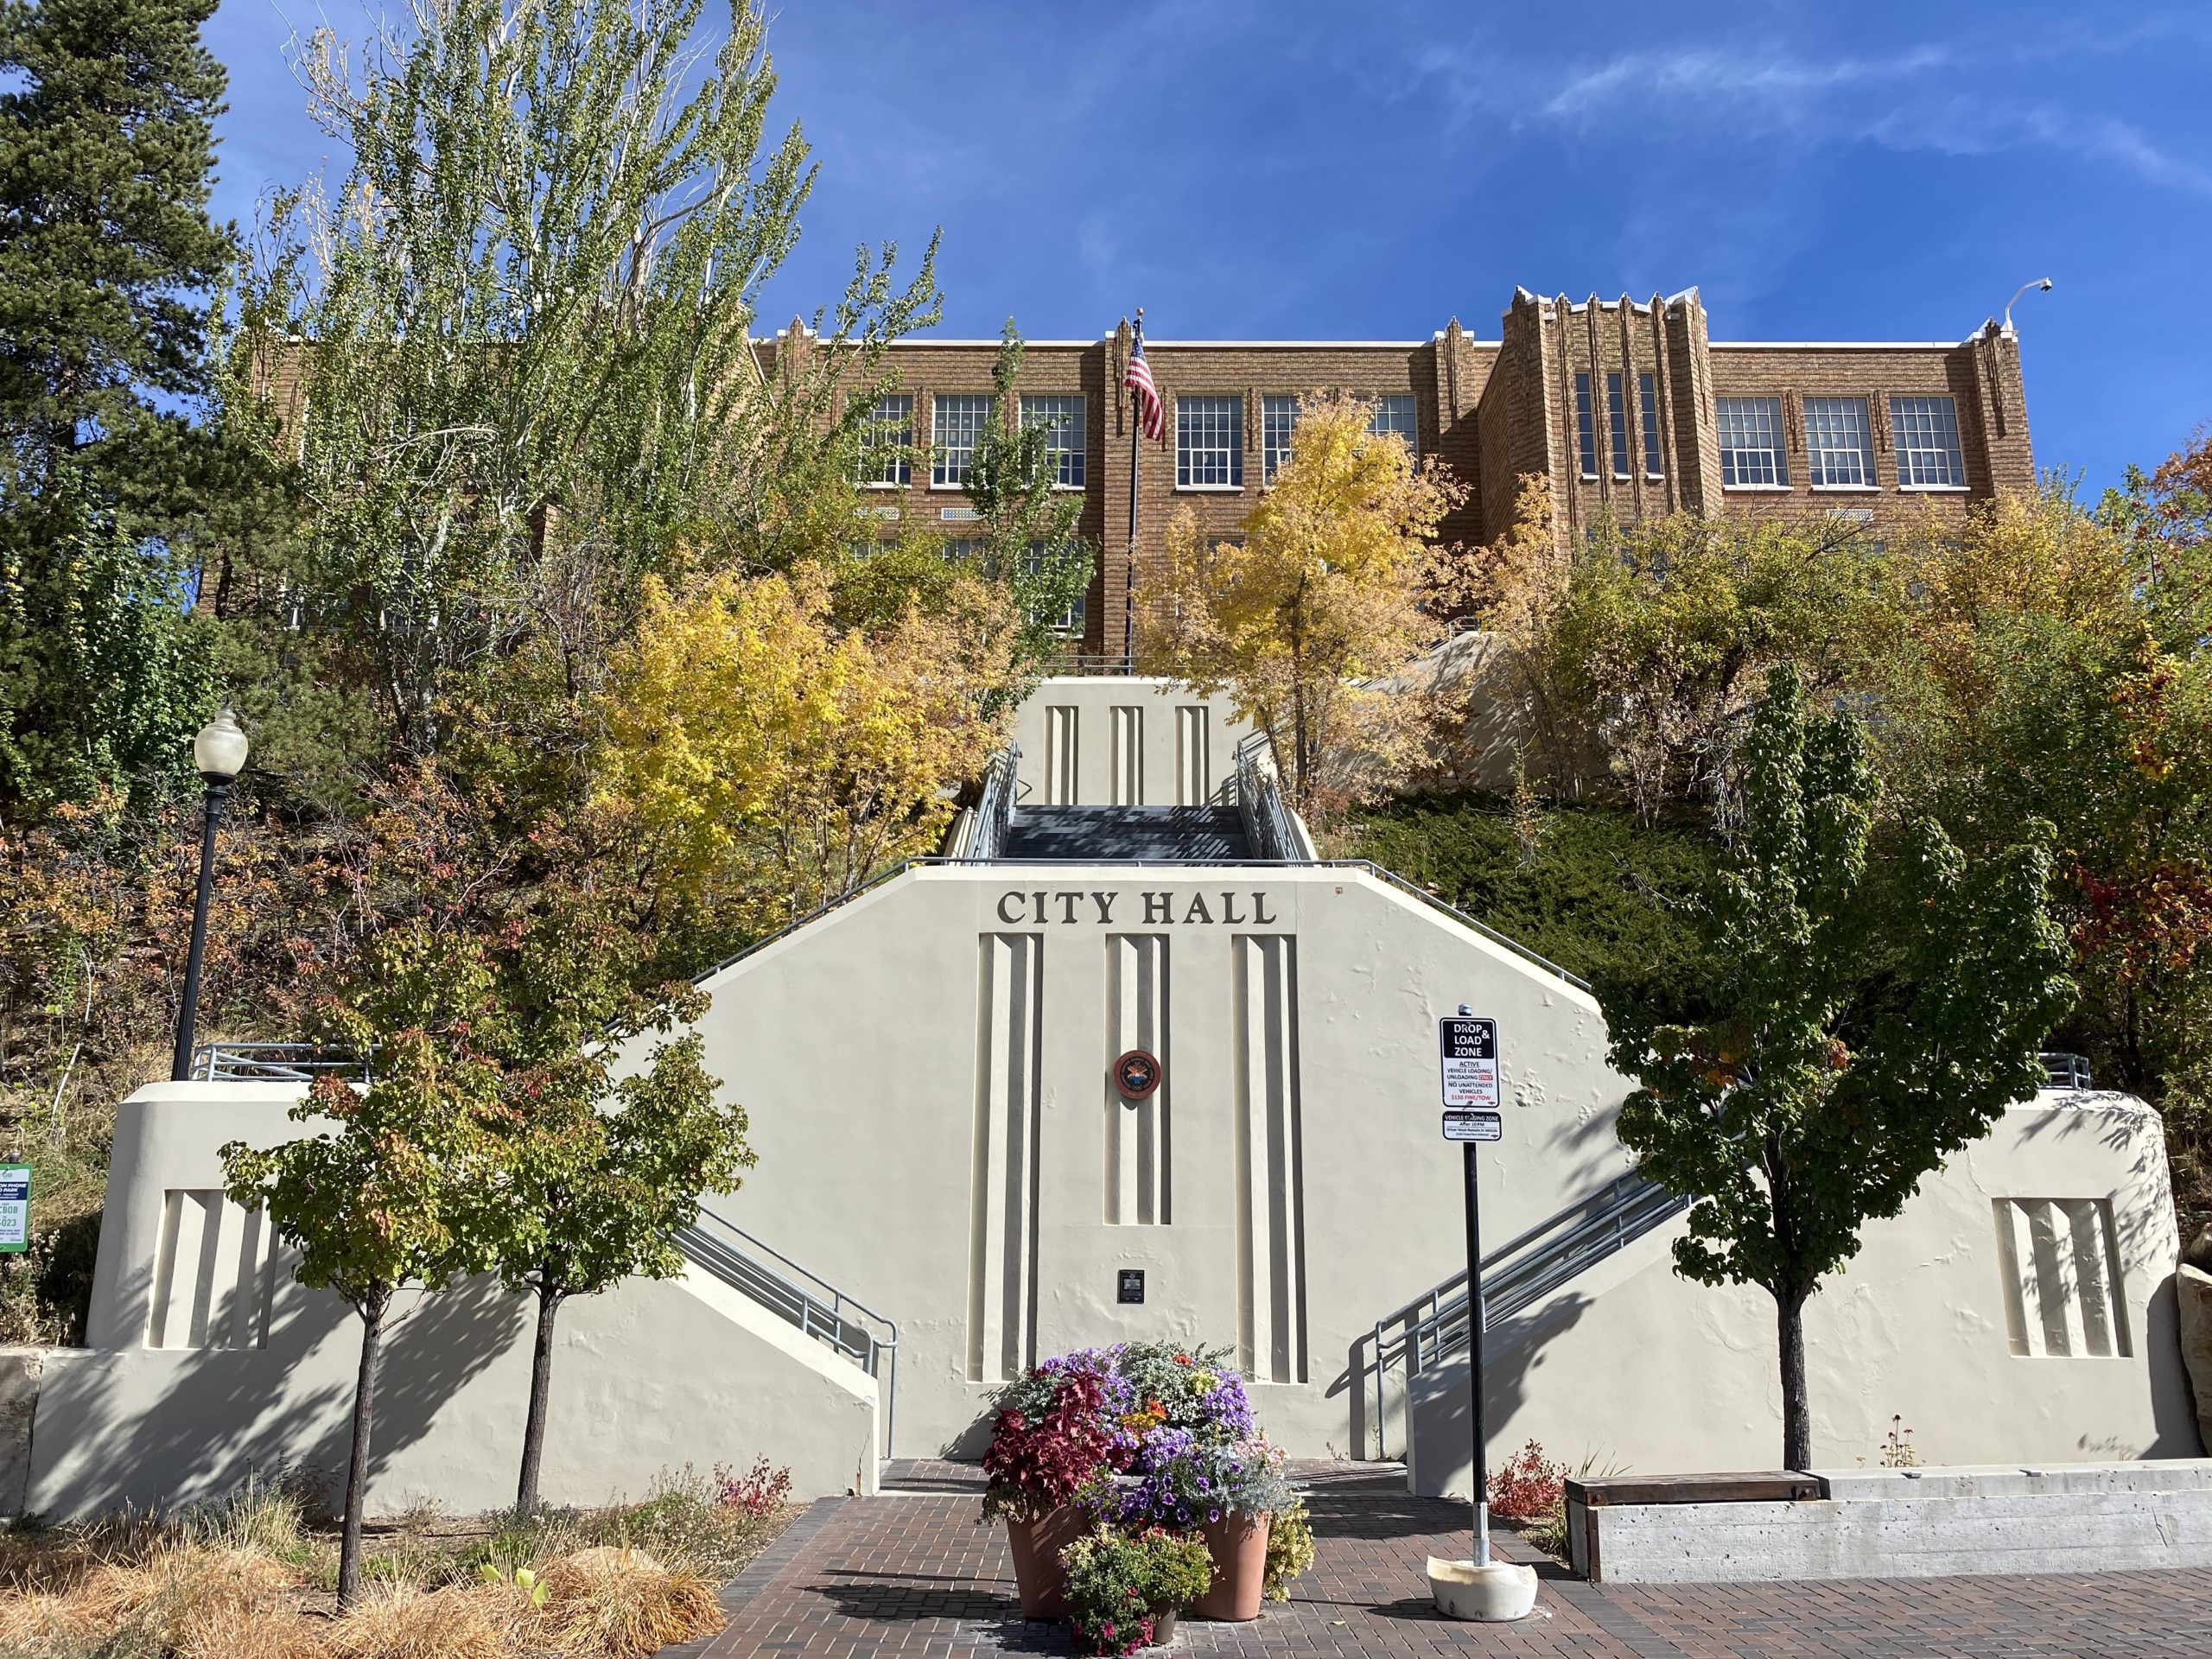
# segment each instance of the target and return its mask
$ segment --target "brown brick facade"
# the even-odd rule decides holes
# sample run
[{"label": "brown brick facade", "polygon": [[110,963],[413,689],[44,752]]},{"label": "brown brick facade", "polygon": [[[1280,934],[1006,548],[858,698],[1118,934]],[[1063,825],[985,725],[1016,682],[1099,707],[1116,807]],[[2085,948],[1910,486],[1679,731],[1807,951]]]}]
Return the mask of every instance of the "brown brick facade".
[{"label": "brown brick facade", "polygon": [[[1946,512],[2035,484],[2016,340],[1992,323],[1958,344],[1714,343],[1696,289],[1646,302],[1552,299],[1518,290],[1493,342],[1468,338],[1455,318],[1430,340],[1404,342],[1268,342],[1147,340],[1147,356],[1169,412],[1167,443],[1138,447],[1122,378],[1131,335],[1126,321],[1100,341],[1037,341],[1027,346],[1020,389],[1032,395],[1079,392],[1085,400],[1085,479],[1079,532],[1101,551],[1086,607],[1083,651],[1108,658],[1122,653],[1132,540],[1130,467],[1138,465],[1134,556],[1154,556],[1172,514],[1187,505],[1209,534],[1233,536],[1262,486],[1262,398],[1325,391],[1414,397],[1420,454],[1442,461],[1469,489],[1467,503],[1442,526],[1450,539],[1488,542],[1510,528],[1520,477],[1534,473],[1548,479],[1563,538],[1610,518],[1626,521],[1671,513],[1845,514],[1875,526],[1918,515],[1926,501]],[[912,394],[916,443],[930,444],[935,397],[990,391],[993,342],[903,341],[893,355],[902,391]],[[1199,397],[1240,398],[1241,484],[1233,488],[1177,487],[1178,401]],[[1955,488],[1915,489],[1901,485],[1892,397],[1949,399],[1963,482]],[[1717,398],[1777,399],[1783,483],[1751,488],[1725,484]],[[1805,399],[1853,399],[1866,426],[1873,481],[1859,487],[1816,487],[1808,460]],[[910,487],[884,490],[882,505],[959,537],[965,502],[957,487],[933,486],[918,464]],[[1588,376],[1594,467],[1584,467],[1577,377]],[[1618,375],[1624,418],[1616,426],[1609,397]],[[776,349],[806,349],[796,325]]]}]

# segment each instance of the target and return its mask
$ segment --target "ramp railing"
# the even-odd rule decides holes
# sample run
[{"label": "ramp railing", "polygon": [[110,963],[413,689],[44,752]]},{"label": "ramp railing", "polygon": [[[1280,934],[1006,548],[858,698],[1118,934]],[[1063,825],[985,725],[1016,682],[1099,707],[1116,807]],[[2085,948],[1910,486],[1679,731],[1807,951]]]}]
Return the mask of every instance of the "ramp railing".
[{"label": "ramp railing", "polygon": [[1011,741],[993,755],[988,766],[967,842],[961,851],[960,861],[990,861],[1001,856],[1009,835],[1017,794],[1020,751],[1018,745]]},{"label": "ramp railing", "polygon": [[[1687,1209],[1690,1201],[1631,1173],[1574,1203],[1484,1255],[1483,1329],[1516,1315]],[[1413,1378],[1465,1351],[1469,1338],[1467,1274],[1463,1268],[1375,1323],[1373,1364],[1376,1456],[1387,1456],[1386,1374],[1392,1365],[1402,1366],[1408,1397]]]},{"label": "ramp railing", "polygon": [[1301,834],[1283,798],[1269,740],[1264,733],[1255,732],[1239,741],[1233,751],[1236,802],[1254,858],[1263,862],[1308,862],[1315,855],[1310,842]]},{"label": "ramp railing", "polygon": [[882,1458],[893,1456],[899,1336],[897,1323],[866,1306],[702,1205],[695,1224],[677,1230],[674,1241],[687,1260],[853,1362],[878,1382],[882,1392],[885,1424]]}]

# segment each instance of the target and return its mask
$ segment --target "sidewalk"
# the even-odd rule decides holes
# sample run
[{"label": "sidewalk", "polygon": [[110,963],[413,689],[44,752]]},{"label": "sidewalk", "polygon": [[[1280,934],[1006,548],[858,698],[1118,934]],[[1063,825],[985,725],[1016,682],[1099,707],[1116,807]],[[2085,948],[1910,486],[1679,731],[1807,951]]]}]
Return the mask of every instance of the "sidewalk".
[{"label": "sidewalk", "polygon": [[[1363,1659],[1459,1654],[1625,1656],[1631,1659],[1747,1656],[2212,1655],[2212,1575],[2175,1572],[1936,1580],[1591,1587],[1546,1563],[1536,1616],[1516,1625],[1482,1626],[1438,1618],[1421,1573],[1427,1555],[1466,1555],[1464,1505],[1363,1492],[1311,1497],[1319,1559],[1287,1605],[1273,1604],[1250,1625],[1184,1622],[1171,1653],[1197,1656],[1359,1656]],[[927,1655],[957,1659],[970,1655],[1071,1653],[1066,1624],[1020,1619],[1001,1527],[976,1525],[973,1497],[938,1493],[818,1502],[724,1594],[732,1621],[717,1637],[664,1655],[692,1656]],[[1509,1533],[1500,1552],[1513,1559],[1539,1559]]]}]

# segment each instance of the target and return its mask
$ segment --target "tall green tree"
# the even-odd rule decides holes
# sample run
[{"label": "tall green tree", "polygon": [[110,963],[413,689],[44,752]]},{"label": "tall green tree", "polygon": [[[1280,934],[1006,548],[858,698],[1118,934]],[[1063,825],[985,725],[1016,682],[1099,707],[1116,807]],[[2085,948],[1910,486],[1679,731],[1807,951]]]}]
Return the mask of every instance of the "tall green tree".
[{"label": "tall green tree", "polygon": [[474,941],[410,924],[383,933],[370,949],[367,972],[355,996],[334,1012],[338,1034],[359,1053],[375,1056],[374,1078],[362,1090],[336,1074],[325,1074],[290,1115],[296,1122],[327,1118],[337,1126],[262,1150],[233,1141],[221,1147],[227,1192],[238,1205],[265,1209],[278,1233],[298,1248],[300,1283],[335,1292],[353,1306],[362,1324],[337,1586],[340,1606],[350,1606],[359,1587],[363,1515],[382,1335],[396,1295],[410,1284],[431,1290],[493,1264],[505,1186],[499,1166],[508,1143],[493,1132],[504,1114],[497,1046],[512,1033],[502,1028],[491,990],[492,969]]},{"label": "tall green tree", "polygon": [[1647,1176],[1694,1200],[1675,1252],[1677,1271],[1702,1283],[1758,1283],[1775,1299],[1783,1408],[1783,1466],[1806,1470],[1813,1458],[1802,1313],[1821,1284],[1856,1255],[1866,1223],[1897,1215],[1925,1176],[2041,1084],[2038,1043],[2072,1000],[2064,938],[2046,912],[2049,856],[2040,843],[2003,850],[1970,865],[1932,821],[1907,826],[1894,857],[1875,855],[1876,783],[1854,716],[1811,714],[1795,671],[1776,670],[1743,744],[1742,828],[1704,918],[1702,1006],[1687,1020],[1647,987],[1599,986],[1614,1066],[1641,1084],[1623,1105],[1618,1131]]},{"label": "tall green tree", "polygon": [[1058,444],[1067,440],[1055,416],[1023,409],[1016,390],[1025,354],[1023,340],[1012,317],[1004,325],[993,375],[995,417],[975,439],[963,486],[982,528],[980,562],[983,575],[1010,588],[1023,621],[1016,683],[1005,690],[1007,706],[1017,701],[1066,644],[1063,630],[1090,582],[1095,550],[1075,534],[1084,500],[1081,493],[1058,489]]}]

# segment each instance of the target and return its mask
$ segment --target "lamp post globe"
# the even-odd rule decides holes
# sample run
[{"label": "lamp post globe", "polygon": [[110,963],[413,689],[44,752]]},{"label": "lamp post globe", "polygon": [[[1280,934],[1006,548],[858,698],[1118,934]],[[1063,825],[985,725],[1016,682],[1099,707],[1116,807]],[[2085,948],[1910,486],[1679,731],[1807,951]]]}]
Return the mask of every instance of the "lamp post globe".
[{"label": "lamp post globe", "polygon": [[249,741],[231,709],[226,707],[195,735],[193,747],[194,762],[202,777],[206,790],[202,840],[196,896],[173,1055],[172,1080],[187,1081],[191,1074],[198,1002],[218,830],[224,800],[233,780],[246,762]]}]

